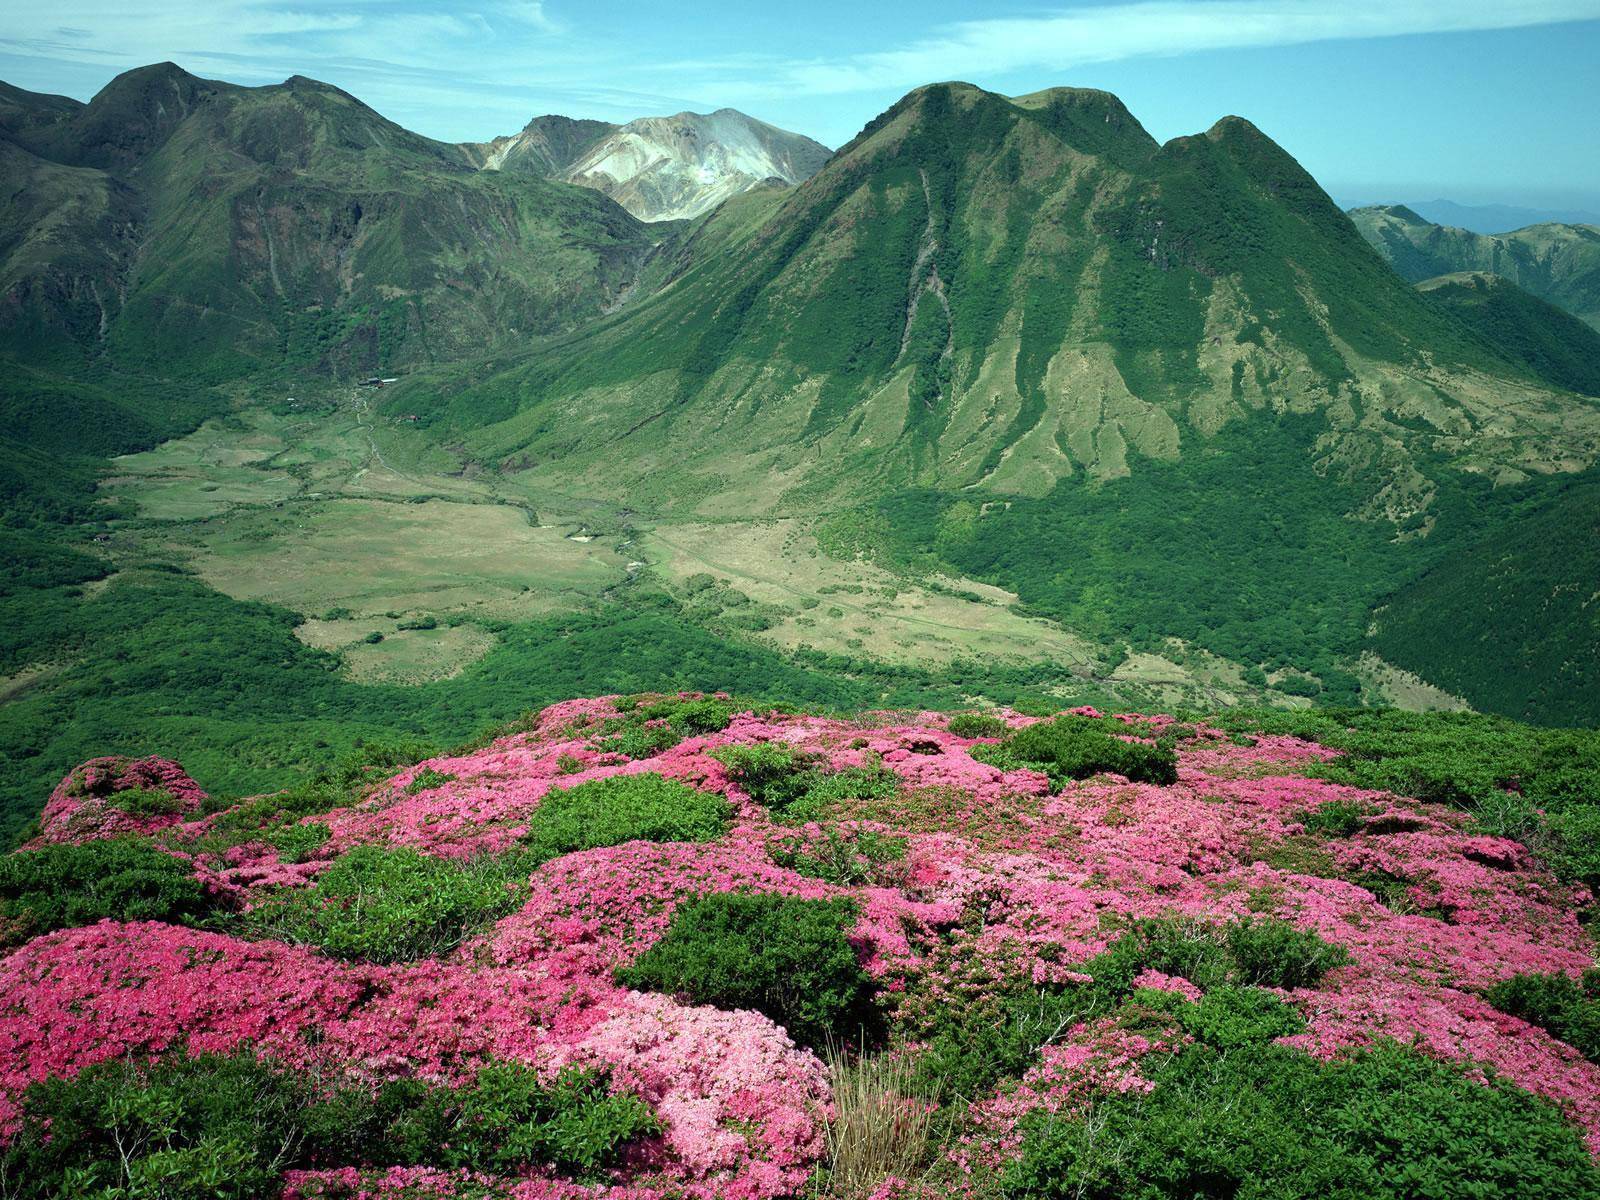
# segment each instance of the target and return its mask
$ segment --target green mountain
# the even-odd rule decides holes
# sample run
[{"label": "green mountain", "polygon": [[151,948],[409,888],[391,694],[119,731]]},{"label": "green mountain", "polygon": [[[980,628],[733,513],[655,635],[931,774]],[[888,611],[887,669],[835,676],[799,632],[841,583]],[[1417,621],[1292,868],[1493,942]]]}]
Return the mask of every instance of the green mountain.
[{"label": "green mountain", "polygon": [[921,88],[883,114],[798,190],[745,197],[719,208],[668,244],[655,265],[669,283],[615,318],[474,373],[424,372],[396,392],[389,410],[420,413],[422,430],[459,461],[515,469],[526,487],[602,498],[652,520],[786,518],[819,522],[825,539],[906,567],[947,568],[1015,590],[1030,609],[1104,640],[1154,648],[1171,635],[1269,674],[1299,669],[1348,694],[1353,682],[1336,664],[1360,653],[1369,605],[1445,553],[1454,538],[1484,534],[1477,480],[1513,485],[1588,465],[1600,446],[1600,413],[1397,277],[1304,170],[1249,122],[1229,117],[1204,134],[1158,145],[1113,96],[1068,88],[1010,100],[961,83]]},{"label": "green mountain", "polygon": [[1429,298],[1450,308],[1454,315],[1473,328],[1498,351],[1553,384],[1584,395],[1600,396],[1600,332],[1559,308],[1541,300],[1502,276],[1464,271],[1423,281],[1416,286]]},{"label": "green mountain", "polygon": [[455,358],[498,341],[567,329],[601,313],[630,287],[654,240],[636,221],[592,193],[520,174],[477,172],[461,149],[411,134],[335,88],[299,77],[272,87],[246,88],[200,80],[167,63],[121,75],[85,106],[7,92],[7,174],[22,182],[10,201],[1,267],[8,347],[37,361],[45,345],[67,360],[103,360],[121,368],[215,382],[279,366],[352,374]]},{"label": "green mountain", "polygon": [[1361,233],[1406,279],[1415,282],[1464,271],[1502,275],[1535,296],[1568,311],[1595,328],[1600,328],[1600,225],[1545,223],[1503,234],[1487,235],[1432,223],[1405,206],[1376,206],[1352,210],[1350,216]]},{"label": "green mountain", "polygon": [[577,119],[551,114],[534,118],[517,134],[499,137],[483,143],[463,143],[461,147],[470,160],[481,169],[521,172],[547,178],[557,176],[586,153],[594,145],[618,128],[615,124],[599,120]]}]

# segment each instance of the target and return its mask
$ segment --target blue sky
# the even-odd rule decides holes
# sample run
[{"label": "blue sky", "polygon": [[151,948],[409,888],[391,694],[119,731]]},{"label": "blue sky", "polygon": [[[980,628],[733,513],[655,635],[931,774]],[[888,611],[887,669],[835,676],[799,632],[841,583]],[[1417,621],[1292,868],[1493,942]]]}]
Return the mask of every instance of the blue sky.
[{"label": "blue sky", "polygon": [[1142,0],[1120,3],[811,0],[778,4],[731,0],[689,5],[639,0],[104,0],[11,0],[0,14],[0,78],[27,88],[87,98],[121,69],[169,58],[198,74],[256,85],[303,73],[340,85],[411,129],[448,140],[476,140],[517,129],[531,115],[551,111],[610,119],[731,106],[837,146],[911,86],[956,77],[1011,95],[1064,83],[1118,92],[1158,139],[1201,130],[1228,112],[1248,116],[1299,158],[1341,201],[1447,197],[1463,202],[1600,208],[1600,0]]}]

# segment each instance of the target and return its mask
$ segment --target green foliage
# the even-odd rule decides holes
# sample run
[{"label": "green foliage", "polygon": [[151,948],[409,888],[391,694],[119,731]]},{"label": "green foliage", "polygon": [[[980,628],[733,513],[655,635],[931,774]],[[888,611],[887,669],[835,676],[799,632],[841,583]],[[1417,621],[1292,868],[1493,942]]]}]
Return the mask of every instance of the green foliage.
[{"label": "green foliage", "polygon": [[91,924],[103,919],[133,921],[145,919],[190,924],[207,916],[212,907],[190,864],[158,849],[145,839],[129,837],[74,844],[56,844],[0,857],[0,913],[4,942],[17,942],[51,930]]},{"label": "green foliage", "polygon": [[1168,785],[1176,782],[1176,755],[1168,746],[1130,742],[1114,735],[1123,727],[1090,717],[1067,715],[1012,731],[1001,743],[973,748],[973,757],[1006,770],[1024,766],[1043,770],[1058,789],[1070,780],[1084,779],[1100,773],[1120,773],[1132,781]]},{"label": "green foliage", "polygon": [[1600,1197],[1600,1177],[1577,1134],[1553,1106],[1503,1082],[1478,1083],[1463,1070],[1389,1044],[1329,1063],[1284,1047],[1260,1044],[1223,1050],[1203,1044],[1187,1048],[1149,1072],[1154,1091],[1104,1095],[1080,1115],[1038,1113],[1026,1121],[1022,1154],[1003,1176],[1002,1192],[1010,1200],[1279,1200],[1475,1200],[1487,1196]]},{"label": "green foliage", "polygon": [[1500,717],[1462,713],[1413,713],[1384,709],[1312,709],[1304,710],[1231,710],[1212,717],[1220,729],[1300,735],[1342,752],[1339,758],[1307,768],[1313,774],[1338,782],[1462,808],[1474,814],[1487,832],[1523,841],[1561,877],[1600,885],[1600,731],[1535,728]]},{"label": "green foliage", "polygon": [[595,741],[598,748],[634,759],[653,757],[676,745],[687,737],[716,732],[726,728],[735,713],[741,710],[736,704],[711,698],[690,698],[669,696],[643,703],[639,697],[631,698],[632,707],[621,716],[608,719],[603,726],[603,736]]},{"label": "green foliage", "polygon": [[[1180,1022],[1191,1035],[1224,1047],[1295,1033],[1303,1026],[1297,1014],[1258,988],[1311,986],[1328,970],[1348,960],[1344,950],[1279,920],[1247,920],[1218,925],[1170,917],[1138,922],[1083,968],[1091,983],[1041,989],[1016,981],[989,987],[959,1003],[941,1002],[929,1023],[914,1033],[926,1045],[917,1069],[929,1084],[939,1080],[946,1096],[977,1097],[1003,1079],[1019,1077],[1037,1061],[1038,1051],[1080,1023],[1119,1010],[1132,1019],[1153,1004],[1180,1013]],[[1147,969],[1187,979],[1209,993],[1198,1005],[1182,1005],[1177,997],[1135,988],[1134,980]]]},{"label": "green foliage", "polygon": [[1355,802],[1335,800],[1323,804],[1302,816],[1301,821],[1308,833],[1319,834],[1336,837],[1348,837],[1360,832],[1371,813],[1370,807]]},{"label": "green foliage", "polygon": [[546,1083],[526,1064],[490,1061],[462,1088],[410,1080],[323,1089],[308,1077],[257,1059],[246,1050],[228,1056],[170,1054],[152,1063],[118,1059],[90,1066],[70,1079],[51,1078],[31,1085],[23,1095],[23,1125],[2,1156],[7,1195],[22,1200],[59,1200],[67,1196],[109,1200],[250,1200],[278,1193],[283,1170],[341,1165],[450,1167],[515,1176],[534,1163],[582,1182],[599,1182],[631,1143],[660,1129],[647,1104],[630,1093],[611,1094],[604,1075],[570,1068]]},{"label": "green foliage", "polygon": [[768,742],[719,747],[710,754],[725,766],[730,780],[746,791],[755,802],[781,815],[795,819],[806,819],[855,799],[886,799],[895,795],[902,784],[897,774],[879,764],[829,771],[821,757],[782,743]]},{"label": "green foliage", "polygon": [[1446,308],[1501,354],[1553,386],[1590,396],[1600,396],[1600,331],[1505,279],[1493,275],[1460,274],[1425,282],[1420,289],[1429,300]]},{"label": "green foliage", "polygon": [[187,811],[186,804],[164,789],[129,788],[113,793],[105,798],[105,804],[136,817],[146,817],[171,815]]},{"label": "green foliage", "polygon": [[567,789],[553,789],[546,794],[531,818],[522,842],[535,862],[578,851],[616,845],[635,840],[666,842],[704,842],[714,840],[726,830],[732,811],[726,799],[651,772],[595,779]]},{"label": "green foliage", "polygon": [[430,767],[422,767],[413,777],[404,789],[408,795],[415,795],[423,791],[436,789],[456,779],[455,775],[436,771]]},{"label": "green foliage", "polygon": [[316,946],[336,958],[383,963],[402,962],[445,955],[478,929],[513,910],[525,886],[527,873],[517,856],[487,856],[461,861],[427,857],[408,847],[357,846],[340,857],[308,887],[288,889],[241,915],[236,922],[242,935]]},{"label": "green foliage", "polygon": [[950,733],[965,738],[980,738],[1003,737],[1008,731],[1009,726],[1000,718],[986,714],[974,713],[959,713],[950,717],[947,727]]},{"label": "green foliage", "polygon": [[630,988],[682,996],[690,1002],[732,1009],[757,1009],[785,1028],[797,1043],[819,1049],[831,1039],[852,1045],[875,1027],[874,988],[846,935],[855,917],[855,906],[847,900],[811,900],[768,894],[723,892],[686,901],[677,908],[666,933],[630,965],[616,971],[617,983]]},{"label": "green foliage", "polygon": [[1305,1021],[1296,1010],[1270,992],[1254,987],[1224,985],[1206,992],[1198,1001],[1181,1006],[1177,1014],[1183,1029],[1198,1041],[1223,1050],[1262,1043],[1304,1032]]},{"label": "green foliage", "polygon": [[1571,1045],[1592,1062],[1600,1063],[1600,968],[1591,968],[1579,980],[1560,973],[1542,974],[1531,973],[1515,975],[1491,987],[1484,995],[1496,1008],[1544,1029],[1553,1036]]},{"label": "green foliage", "polygon": [[798,834],[779,839],[768,851],[776,864],[808,877],[815,878],[843,887],[884,886],[893,880],[906,856],[907,839],[857,827],[842,828],[831,824],[824,828],[820,842]]}]

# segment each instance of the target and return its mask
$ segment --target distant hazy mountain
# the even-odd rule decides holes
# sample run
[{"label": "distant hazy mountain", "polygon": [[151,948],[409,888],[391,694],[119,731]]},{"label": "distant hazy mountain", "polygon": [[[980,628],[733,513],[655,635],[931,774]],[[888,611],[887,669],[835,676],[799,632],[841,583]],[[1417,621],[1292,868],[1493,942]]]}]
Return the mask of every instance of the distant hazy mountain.
[{"label": "distant hazy mountain", "polygon": [[1530,226],[1507,234],[1486,235],[1430,222],[1407,206],[1378,206],[1352,210],[1349,214],[1364,237],[1407,279],[1414,282],[1465,271],[1489,273],[1505,277],[1530,293],[1572,313],[1595,328],[1600,328],[1600,226],[1549,223]]},{"label": "distant hazy mountain", "polygon": [[831,155],[827,148],[809,138],[773,127],[729,108],[707,114],[681,113],[668,117],[647,117],[619,126],[554,116],[536,118],[519,134],[463,148],[486,169],[526,171],[596,189],[610,196],[641,221],[660,221],[698,217],[730,197],[772,180],[794,185],[812,176]]},{"label": "distant hazy mountain", "polygon": [[1546,209],[1506,205],[1467,205],[1444,199],[1422,201],[1407,201],[1403,205],[1430,221],[1442,225],[1457,227],[1484,234],[1504,233],[1543,223],[1586,224],[1600,224],[1600,212],[1576,208]]}]

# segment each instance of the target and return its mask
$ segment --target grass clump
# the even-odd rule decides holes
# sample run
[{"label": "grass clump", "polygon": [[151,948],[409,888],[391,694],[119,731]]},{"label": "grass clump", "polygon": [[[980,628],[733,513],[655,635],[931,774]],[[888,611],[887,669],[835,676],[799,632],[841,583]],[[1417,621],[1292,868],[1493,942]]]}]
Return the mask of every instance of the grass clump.
[{"label": "grass clump", "polygon": [[938,1091],[918,1077],[913,1060],[905,1056],[863,1056],[852,1058],[833,1046],[826,1055],[834,1109],[831,1116],[824,1116],[830,1194],[857,1197],[867,1197],[888,1178],[913,1180],[927,1164],[931,1156]]},{"label": "grass clump", "polygon": [[384,964],[446,955],[476,930],[513,910],[526,886],[526,865],[517,855],[487,856],[461,861],[428,857],[409,847],[360,846],[339,857],[310,887],[287,890],[237,918],[242,935],[318,947],[336,958]]},{"label": "grass clump", "polygon": [[1202,1043],[1185,1049],[1149,1073],[1153,1091],[1107,1095],[1073,1116],[1040,1113],[1025,1121],[1022,1153],[1003,1175],[1001,1192],[1009,1200],[1064,1200],[1070,1198],[1180,1200],[1472,1200],[1486,1196],[1560,1196],[1580,1200],[1600,1196],[1600,1179],[1577,1133],[1553,1106],[1503,1082],[1480,1083],[1459,1069],[1390,1044],[1329,1063],[1283,1046],[1261,1044],[1224,1051]]},{"label": "grass clump", "polygon": [[1177,756],[1169,746],[1130,742],[1114,735],[1103,719],[1069,715],[1014,731],[998,744],[973,747],[973,757],[1002,769],[1030,767],[1044,771],[1055,787],[1103,773],[1120,774],[1135,782],[1169,785],[1176,782]]},{"label": "grass clump", "polygon": [[621,986],[685,997],[689,1002],[729,1009],[757,1009],[785,1028],[797,1043],[818,1049],[832,1040],[856,1041],[875,1026],[874,988],[846,935],[855,918],[855,906],[848,900],[814,900],[768,894],[727,892],[708,895],[680,904],[664,936],[630,965],[615,972]]},{"label": "grass clump", "polygon": [[583,1182],[599,1182],[631,1143],[660,1129],[648,1106],[634,1094],[612,1094],[603,1074],[570,1069],[546,1082],[525,1064],[491,1061],[461,1088],[409,1079],[368,1086],[318,1087],[314,1079],[242,1052],[229,1055],[168,1055],[152,1063],[123,1058],[90,1066],[70,1079],[52,1078],[31,1085],[23,1095],[23,1125],[2,1155],[6,1195],[17,1200],[51,1200],[71,1196],[157,1200],[250,1200],[279,1193],[284,1170],[362,1163],[370,1167],[429,1166],[518,1176],[532,1164]]},{"label": "grass clump", "polygon": [[652,772],[608,777],[548,792],[531,818],[523,843],[537,862],[569,853],[641,840],[664,842],[709,842],[720,836],[726,829],[733,809],[723,797],[702,791]]},{"label": "grass clump", "polygon": [[118,838],[79,844],[52,845],[0,857],[0,944],[15,944],[51,930],[81,926],[107,919],[123,921],[152,920],[193,924],[210,914],[212,905],[189,863],[161,850],[143,838]]},{"label": "grass clump", "polygon": [[1537,1026],[1576,1049],[1591,1062],[1600,1063],[1600,968],[1590,968],[1578,979],[1559,973],[1527,973],[1516,975],[1493,986],[1484,995],[1499,1010]]}]

